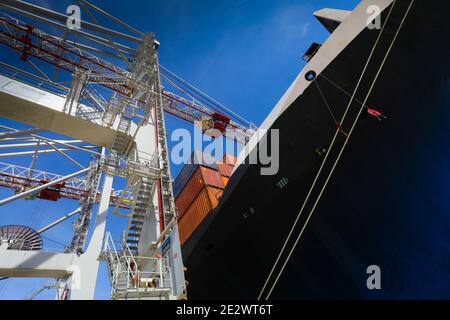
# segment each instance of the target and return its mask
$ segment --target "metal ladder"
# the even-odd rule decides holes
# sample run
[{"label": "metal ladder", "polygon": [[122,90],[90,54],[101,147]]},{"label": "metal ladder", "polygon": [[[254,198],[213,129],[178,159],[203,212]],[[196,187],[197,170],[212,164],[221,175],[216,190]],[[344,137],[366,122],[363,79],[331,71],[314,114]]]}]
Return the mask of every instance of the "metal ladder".
[{"label": "metal ladder", "polygon": [[113,144],[110,150],[110,158],[108,164],[108,168],[111,173],[115,174],[119,168],[120,164],[120,157],[122,156],[131,140],[129,133],[128,135],[131,126],[132,118],[127,116],[125,112],[123,112],[120,117],[119,123],[116,132]]},{"label": "metal ladder", "polygon": [[105,237],[104,247],[102,252],[100,256],[100,259],[106,262],[109,277],[112,287],[112,297],[116,291],[124,291],[130,287],[129,280],[127,275],[128,271],[128,266],[125,259],[123,259],[124,255],[122,251],[118,251],[109,231]]},{"label": "metal ladder", "polygon": [[156,50],[155,50],[153,55],[155,72],[155,80],[156,102],[155,106],[156,110],[156,119],[158,140],[158,144],[160,155],[160,159],[161,177],[160,181],[161,189],[162,207],[164,223],[166,227],[176,215],[171,176],[170,170],[168,150],[164,116],[164,112],[161,92],[162,92],[160,81],[158,56]]},{"label": "metal ladder", "polygon": [[129,228],[128,227],[128,232],[126,242],[132,252],[132,253],[136,254],[138,251],[138,245],[140,238],[144,222],[147,214],[147,210],[151,205],[155,187],[155,180],[148,177],[141,177],[141,180],[139,188],[137,192]]},{"label": "metal ladder", "polygon": [[105,111],[105,107],[107,104],[107,102],[99,92],[92,86],[88,85],[82,93],[82,96],[93,104],[90,106],[98,111],[102,111],[103,112]]},{"label": "metal ladder", "polygon": [[63,112],[69,114],[76,114],[76,112],[80,103],[80,99],[85,86],[89,79],[89,75],[81,70],[77,70],[74,75],[72,79],[71,87],[66,97],[66,100],[63,108]]},{"label": "metal ladder", "polygon": [[123,107],[123,101],[118,99],[117,94],[114,94],[114,95],[110,97],[108,101],[105,105],[104,114],[103,112],[102,120],[103,124],[109,127],[113,125],[118,114],[122,111]]},{"label": "metal ladder", "polygon": [[81,254],[85,245],[86,237],[92,214],[92,210],[93,206],[96,201],[100,177],[102,172],[103,164],[103,159],[99,159],[98,161],[92,161],[90,165],[90,169],[85,179],[85,185],[89,192],[83,195],[80,201],[81,209],[78,219],[74,221],[73,228],[74,226],[74,234],[70,246],[66,248],[65,252],[74,252],[78,254]]}]

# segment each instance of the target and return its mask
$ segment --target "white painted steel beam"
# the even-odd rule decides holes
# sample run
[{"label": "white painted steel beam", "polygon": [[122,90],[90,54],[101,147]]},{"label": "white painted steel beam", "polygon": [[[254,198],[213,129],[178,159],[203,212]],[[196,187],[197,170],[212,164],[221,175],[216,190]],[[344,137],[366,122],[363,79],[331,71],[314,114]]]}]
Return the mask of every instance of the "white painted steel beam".
[{"label": "white painted steel beam", "polygon": [[84,166],[82,165],[74,159],[65,153],[64,153],[62,149],[56,147],[52,144],[48,142],[45,141],[45,143],[51,147],[51,148],[64,157],[76,165],[81,168],[84,168]]},{"label": "white painted steel beam", "polygon": [[[32,139],[25,140],[11,139],[13,140],[0,141],[0,142],[17,141],[25,141],[25,143],[7,144],[0,144],[0,150],[4,149],[21,148],[27,148],[36,147],[37,143],[39,140],[31,138]],[[80,143],[83,141],[79,140],[74,140],[72,141],[66,141],[66,144],[71,143]],[[59,143],[57,142],[47,142],[47,140],[43,140],[49,145],[49,144],[54,145]],[[32,142],[27,142],[29,141],[34,141]]]},{"label": "white painted steel beam", "polygon": [[[0,153],[0,158],[14,157],[19,156],[26,156],[36,154],[34,153],[41,154],[53,153],[57,152],[56,150],[52,149],[46,149],[42,150],[38,150],[37,152],[33,151],[14,152],[10,153]],[[73,148],[66,148],[62,149],[59,149],[59,151],[74,151],[77,149]],[[85,146],[82,148],[94,148],[96,147],[89,146]]]},{"label": "white painted steel beam", "polygon": [[17,137],[28,135],[34,133],[42,132],[44,130],[37,128],[34,128],[30,129],[22,130],[18,131],[1,133],[0,135],[0,139],[8,138]]},{"label": "white painted steel beam", "polygon": [[[24,12],[32,13],[38,16],[45,18],[49,18],[60,22],[66,24],[69,17],[67,15],[63,14],[35,5],[23,1],[17,0],[3,0],[0,2],[0,6],[8,10],[14,11],[14,12],[18,9]],[[84,29],[119,38],[128,41],[135,43],[140,43],[141,39],[110,29],[101,26],[85,21],[80,21]]]},{"label": "white painted steel beam", "polygon": [[52,253],[51,252],[33,251],[5,250],[0,250],[0,277],[22,277],[45,278],[65,278],[70,276],[69,267],[77,262],[77,256],[74,254]]},{"label": "white painted steel beam", "polygon": [[63,109],[65,102],[65,98],[34,87],[1,75],[0,76],[0,117],[6,118],[40,128],[45,131],[51,131],[99,146],[109,148],[112,146],[115,136],[115,130],[81,118],[64,113]]},{"label": "white painted steel beam", "polygon": [[79,262],[78,266],[80,271],[79,280],[79,286],[69,291],[69,300],[93,300],[94,298],[97,276],[100,262],[99,259],[103,244],[103,240],[105,235],[107,214],[109,209],[110,197],[114,177],[108,174],[106,174],[104,179],[101,198],[96,217],[93,233],[87,249],[79,258]]},{"label": "white painted steel beam", "polygon": [[37,231],[37,233],[41,234],[41,233],[45,232],[50,229],[66,220],[71,217],[77,214],[81,211],[81,208],[77,208],[77,209],[62,217],[53,222]]}]

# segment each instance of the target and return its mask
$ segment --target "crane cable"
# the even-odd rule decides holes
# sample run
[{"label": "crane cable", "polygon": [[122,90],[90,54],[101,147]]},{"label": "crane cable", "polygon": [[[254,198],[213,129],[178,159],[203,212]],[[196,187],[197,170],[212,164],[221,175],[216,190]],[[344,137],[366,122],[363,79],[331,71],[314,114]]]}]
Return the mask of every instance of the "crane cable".
[{"label": "crane cable", "polygon": [[[331,80],[323,73],[322,73],[318,75],[318,76],[324,79],[343,93],[347,96],[351,98],[353,96],[343,88]],[[364,105],[363,104],[360,100],[355,98],[354,101],[361,105],[363,105],[366,109],[370,109],[370,106]]]},{"label": "crane cable", "polygon": [[160,66],[160,70],[166,73],[174,79],[181,83],[182,84],[187,88],[188,88],[195,93],[208,101],[217,107],[227,109],[227,108],[204,93],[202,91],[191,84],[163,66],[161,64]]},{"label": "crane cable", "polygon": [[[346,139],[320,192],[298,236],[274,281],[265,299],[269,299],[271,294],[291,257],[312,215],[313,214],[332,175],[348,142],[368,99],[383,68],[396,40],[410,10],[415,0],[412,0],[391,43],[372,83],[364,102],[361,107],[357,116]],[[338,129],[335,134],[331,145],[311,187],[300,211],[281,250],[271,271],[257,299],[260,300],[284,251],[291,237],[301,215],[320,175],[333,145],[340,130]],[[344,121],[347,114],[366,71],[385,28],[397,0],[395,0],[391,8],[381,31],[376,41],[356,87],[349,103],[343,117]]]},{"label": "crane cable", "polygon": [[205,106],[193,96],[185,90],[171,80],[166,76],[163,74],[161,74],[161,77],[167,81],[170,84],[174,87],[181,92],[185,94],[190,98],[191,98],[193,103],[206,108]]},{"label": "crane cable", "polygon": [[318,84],[317,80],[314,82],[327,108],[327,109],[335,124],[336,124],[340,123],[338,122],[336,117],[332,111],[332,110],[323,93],[321,89]]},{"label": "crane cable", "polygon": [[209,109],[214,110],[218,109],[217,105],[212,104],[206,99],[201,95],[197,93],[192,89],[173,77],[170,80],[170,74],[165,75],[162,71],[161,73],[161,77],[166,80],[169,84],[192,99],[194,103],[206,109]]},{"label": "crane cable", "polygon": [[225,112],[233,116],[237,119],[243,124],[248,125],[250,125],[250,122],[245,119],[225,106],[197,88],[183,79],[166,68],[164,66],[160,65],[160,69],[179,81],[191,90],[201,97],[205,99],[214,105],[216,109],[220,109]]}]

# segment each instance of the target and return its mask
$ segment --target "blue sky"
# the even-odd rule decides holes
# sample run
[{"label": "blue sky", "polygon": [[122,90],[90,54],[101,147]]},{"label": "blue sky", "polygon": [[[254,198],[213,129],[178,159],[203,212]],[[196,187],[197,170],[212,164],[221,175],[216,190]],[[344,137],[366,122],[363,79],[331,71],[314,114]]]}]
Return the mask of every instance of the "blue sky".
[{"label": "blue sky", "polygon": [[[323,42],[329,34],[312,15],[314,11],[327,7],[332,7],[351,10],[358,2],[357,0],[272,0],[223,0],[212,1],[170,0],[148,1],[137,0],[117,1],[91,1],[141,31],[154,31],[161,44],[159,51],[160,63],[248,120],[258,125],[262,122],[305,64],[300,58],[312,42]],[[77,204],[66,199],[56,203],[20,201],[0,208],[0,225],[15,224],[27,224],[37,229],[76,208]],[[13,279],[0,282],[0,299],[25,299],[44,284],[49,283],[48,279]],[[48,250],[61,250],[63,244],[69,241],[72,228],[68,220],[46,234],[45,245]],[[77,169],[58,157],[49,155],[40,157],[37,168],[46,171],[61,173],[73,172]],[[109,299],[110,289],[104,266],[102,264],[97,285],[96,299]],[[32,2],[62,12],[73,2],[65,0],[37,0]],[[108,227],[116,236],[120,235],[124,221],[110,217]],[[190,129],[191,125],[167,116],[167,126],[169,131],[181,126]],[[28,166],[31,158],[8,158],[1,161]],[[47,291],[39,295],[38,299],[53,299],[54,291]],[[0,118],[0,124],[19,128],[26,127]],[[17,57],[6,54],[2,59],[9,60],[16,65],[20,64]],[[1,199],[12,194],[10,190],[0,190]],[[173,165],[172,174],[176,176],[180,168]],[[85,156],[77,155],[84,163],[89,159]]]}]

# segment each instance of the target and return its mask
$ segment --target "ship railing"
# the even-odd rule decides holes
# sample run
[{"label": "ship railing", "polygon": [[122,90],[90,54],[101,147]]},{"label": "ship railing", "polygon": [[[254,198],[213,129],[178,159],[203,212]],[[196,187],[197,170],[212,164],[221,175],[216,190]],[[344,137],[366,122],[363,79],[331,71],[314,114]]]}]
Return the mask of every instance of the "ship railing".
[{"label": "ship railing", "polygon": [[169,260],[165,258],[150,257],[134,256],[126,243],[122,243],[113,240],[109,232],[105,235],[104,248],[101,257],[107,264],[112,290],[112,297],[128,291],[138,291],[147,292],[150,294],[159,295],[159,292],[170,292],[172,287],[172,283]]},{"label": "ship railing", "polygon": [[117,275],[117,279],[120,280],[117,284],[116,289],[120,291],[131,289],[171,289],[172,286],[171,281],[171,275],[168,260],[164,258],[148,257],[141,257],[123,256],[120,260],[122,265],[126,265],[127,267],[120,270]]},{"label": "ship railing", "polygon": [[151,289],[155,291],[163,289],[167,289],[171,290],[172,286],[171,287],[170,272],[168,271],[144,271],[140,270],[129,272],[123,270],[118,272],[115,283],[113,286],[113,293],[121,293],[125,291],[135,290],[136,291],[147,291]]},{"label": "ship railing", "polygon": [[105,236],[102,253],[101,252],[100,258],[106,262],[107,266],[108,273],[112,289],[112,295],[114,292],[114,288],[118,281],[118,274],[120,274],[121,265],[120,264],[120,258],[115,244],[110,233],[108,231]]}]

